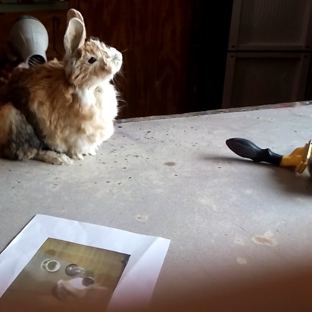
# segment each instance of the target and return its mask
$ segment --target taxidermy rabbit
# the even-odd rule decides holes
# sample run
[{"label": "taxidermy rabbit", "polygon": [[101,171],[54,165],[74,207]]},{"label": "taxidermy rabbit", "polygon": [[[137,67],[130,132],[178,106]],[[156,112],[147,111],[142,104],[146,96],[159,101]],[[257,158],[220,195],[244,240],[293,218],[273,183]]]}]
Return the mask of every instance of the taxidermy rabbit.
[{"label": "taxidermy rabbit", "polygon": [[0,104],[0,156],[14,160],[33,159],[53,164],[70,164],[75,159],[83,159],[83,155],[94,155],[102,143],[113,135],[114,129],[114,122],[118,112],[117,92],[111,82],[115,74],[122,68],[122,54],[114,48],[107,46],[95,38],[86,39],[86,31],[84,21],[80,12],[70,8],[67,14],[67,29],[64,36],[64,42],[65,54],[62,62],[54,60],[33,68],[16,68],[4,89]]}]

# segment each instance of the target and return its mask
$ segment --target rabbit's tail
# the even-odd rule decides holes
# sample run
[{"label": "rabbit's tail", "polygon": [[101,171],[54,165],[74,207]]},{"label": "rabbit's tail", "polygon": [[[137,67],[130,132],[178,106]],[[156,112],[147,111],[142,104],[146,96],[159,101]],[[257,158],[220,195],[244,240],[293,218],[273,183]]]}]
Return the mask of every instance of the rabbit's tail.
[{"label": "rabbit's tail", "polygon": [[38,138],[32,126],[27,121],[24,115],[10,103],[0,104],[0,156],[8,159],[15,160],[34,159],[53,164],[61,164],[65,163],[67,164],[72,163],[72,160],[64,154],[62,154],[49,150],[43,150],[43,145]]},{"label": "rabbit's tail", "polygon": [[0,107],[0,152],[1,156],[13,160],[17,160],[30,159],[34,157],[38,152],[41,149],[42,145],[36,135],[31,125],[27,121],[24,115],[18,110],[10,103],[3,104]]}]

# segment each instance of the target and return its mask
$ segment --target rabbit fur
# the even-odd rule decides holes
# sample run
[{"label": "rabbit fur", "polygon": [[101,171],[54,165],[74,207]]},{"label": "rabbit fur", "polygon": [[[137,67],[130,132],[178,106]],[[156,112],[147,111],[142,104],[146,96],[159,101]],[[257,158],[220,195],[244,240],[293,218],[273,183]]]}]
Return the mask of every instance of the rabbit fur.
[{"label": "rabbit fur", "polygon": [[0,156],[14,160],[33,159],[53,164],[70,164],[75,159],[83,159],[83,155],[95,155],[102,143],[110,138],[114,132],[114,122],[118,112],[118,94],[111,82],[115,74],[122,68],[122,54],[114,48],[108,46],[93,37],[86,39],[86,31],[84,21],[81,13],[71,8],[67,14],[67,27],[64,37],[65,54],[61,62],[55,59],[44,64],[33,68],[16,68],[13,72],[3,91],[0,100]]}]

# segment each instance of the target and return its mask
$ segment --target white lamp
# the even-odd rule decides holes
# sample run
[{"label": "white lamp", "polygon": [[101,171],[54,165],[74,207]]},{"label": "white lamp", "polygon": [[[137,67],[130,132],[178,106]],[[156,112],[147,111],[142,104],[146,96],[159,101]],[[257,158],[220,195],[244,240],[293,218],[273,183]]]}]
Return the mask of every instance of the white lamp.
[{"label": "white lamp", "polygon": [[47,31],[43,24],[37,19],[31,16],[22,16],[16,21],[11,30],[10,35],[10,41],[14,49],[18,55],[29,67],[44,63],[47,61],[46,52],[48,45],[49,40]]}]

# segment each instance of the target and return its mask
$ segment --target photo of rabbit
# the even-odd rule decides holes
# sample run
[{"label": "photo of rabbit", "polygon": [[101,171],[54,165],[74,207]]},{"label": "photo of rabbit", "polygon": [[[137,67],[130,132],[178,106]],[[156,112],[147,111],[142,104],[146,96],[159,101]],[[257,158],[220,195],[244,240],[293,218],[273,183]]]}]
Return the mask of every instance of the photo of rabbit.
[{"label": "photo of rabbit", "polygon": [[89,311],[98,312],[106,310],[119,284],[131,256],[130,254],[118,252],[113,250],[94,247],[53,238],[47,238],[16,277],[0,298],[0,311],[33,311],[48,311],[52,312],[65,311]]},{"label": "photo of rabbit", "polygon": [[65,164],[70,164],[77,159],[82,159],[86,155],[95,155],[102,143],[110,138],[114,132],[114,123],[118,113],[118,93],[111,81],[120,70],[123,62],[122,54],[114,48],[106,45],[94,37],[86,38],[86,30],[83,17],[77,10],[71,9],[67,13],[67,27],[64,37],[65,54],[62,61],[52,60],[32,68],[16,68],[1,92],[0,101],[0,157],[14,160],[33,159],[56,165]]}]

